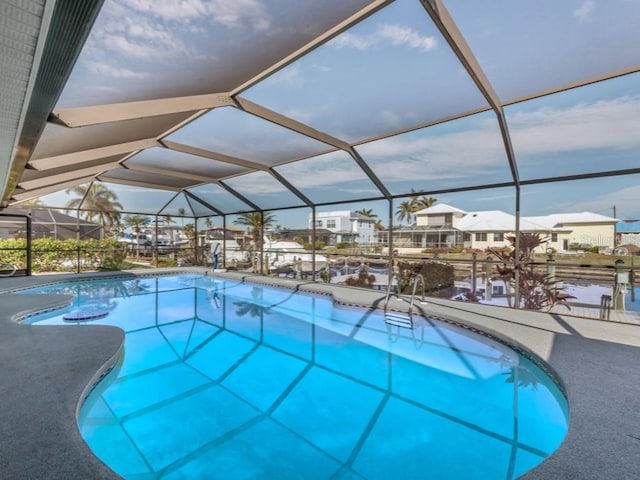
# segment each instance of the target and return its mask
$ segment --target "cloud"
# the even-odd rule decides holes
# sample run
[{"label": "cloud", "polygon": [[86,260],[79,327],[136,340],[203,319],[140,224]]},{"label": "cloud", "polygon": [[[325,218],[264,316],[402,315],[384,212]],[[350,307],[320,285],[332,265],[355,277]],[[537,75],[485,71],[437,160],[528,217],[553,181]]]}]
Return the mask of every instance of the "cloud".
[{"label": "cloud", "polygon": [[353,48],[359,50],[366,50],[375,44],[377,42],[373,37],[354,34],[349,32],[345,32],[331,40],[328,44],[330,46],[337,49],[348,48]]},{"label": "cloud", "polygon": [[374,35],[363,35],[357,34],[347,31],[331,40],[328,45],[336,49],[351,48],[364,51],[376,45],[389,42],[393,45],[398,46],[406,46],[424,51],[430,51],[437,47],[437,42],[434,36],[423,36],[408,26],[396,24],[381,24]]},{"label": "cloud", "polygon": [[304,84],[304,79],[299,64],[292,64],[276,73],[275,75],[271,75],[264,83],[268,85],[281,85],[294,88],[302,88]]},{"label": "cloud", "polygon": [[140,79],[147,78],[150,76],[143,72],[134,71],[124,68],[115,67],[104,63],[96,62],[88,62],[87,67],[92,73],[96,73],[100,75],[115,78],[129,78]]},{"label": "cloud", "polygon": [[595,2],[592,0],[584,0],[577,9],[574,10],[573,14],[576,19],[581,23],[585,23],[590,22],[593,18],[594,13],[595,9]]},{"label": "cloud", "polygon": [[378,33],[383,38],[390,40],[395,45],[405,45],[417,49],[425,51],[430,51],[437,47],[437,42],[435,38],[431,36],[422,36],[417,32],[409,27],[396,24],[385,24],[380,26]]},{"label": "cloud", "polygon": [[244,26],[263,31],[271,28],[271,22],[262,3],[258,0],[125,0],[124,4],[134,10],[155,16],[166,22],[188,22],[206,18],[216,23],[232,28],[236,28]]},{"label": "cloud", "polygon": [[570,108],[546,108],[531,112],[516,113],[508,117],[511,136],[519,157],[530,156],[551,153],[576,152],[597,149],[609,149],[614,151],[621,149],[640,148],[640,138],[637,134],[640,129],[640,95],[618,97],[614,99],[576,105]]},{"label": "cloud", "polygon": [[[384,181],[402,181],[428,179],[439,179],[467,177],[477,174],[485,175],[488,171],[507,168],[505,150],[495,121],[477,121],[468,130],[437,135],[422,135],[418,132],[389,138],[356,147],[364,159],[384,172]],[[427,129],[424,133],[430,133],[435,131]]]}]

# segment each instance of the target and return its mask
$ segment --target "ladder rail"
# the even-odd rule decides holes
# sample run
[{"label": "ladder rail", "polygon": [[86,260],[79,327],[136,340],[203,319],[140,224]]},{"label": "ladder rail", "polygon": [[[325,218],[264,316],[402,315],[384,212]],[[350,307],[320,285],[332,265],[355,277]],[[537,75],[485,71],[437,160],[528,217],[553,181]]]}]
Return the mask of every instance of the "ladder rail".
[{"label": "ladder rail", "polygon": [[[413,309],[415,301],[416,292],[418,284],[420,283],[422,287],[422,302],[424,302],[425,294],[425,285],[423,276],[420,274],[414,274],[412,281],[412,292],[409,304],[409,310],[406,317],[402,319],[402,323],[406,323],[409,328],[413,329]],[[391,272],[388,282],[384,305],[385,322],[394,324],[400,326],[399,324],[400,318],[398,314],[387,314],[389,300],[391,296],[391,290],[393,279],[397,276],[396,272]],[[396,297],[398,297],[399,293],[396,293]]]}]

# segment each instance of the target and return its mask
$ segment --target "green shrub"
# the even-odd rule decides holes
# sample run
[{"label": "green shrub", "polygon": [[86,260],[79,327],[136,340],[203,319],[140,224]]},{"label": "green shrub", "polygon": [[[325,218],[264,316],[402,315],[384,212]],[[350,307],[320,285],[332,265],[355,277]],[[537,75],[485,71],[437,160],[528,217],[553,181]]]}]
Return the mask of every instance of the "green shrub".
[{"label": "green shrub", "polygon": [[[76,271],[80,262],[81,269],[119,270],[123,268],[125,257],[125,247],[114,239],[102,240],[56,240],[49,238],[32,240],[32,269],[33,273],[52,272]],[[27,245],[26,239],[0,240],[0,254],[3,261],[14,264],[20,269],[26,269],[27,265],[26,249]]]},{"label": "green shrub", "polygon": [[426,292],[436,291],[454,285],[454,267],[448,264],[435,261],[421,262],[414,262],[402,261],[397,263],[398,273],[398,292],[405,294],[412,294],[413,280],[414,275],[419,274],[423,277]]}]

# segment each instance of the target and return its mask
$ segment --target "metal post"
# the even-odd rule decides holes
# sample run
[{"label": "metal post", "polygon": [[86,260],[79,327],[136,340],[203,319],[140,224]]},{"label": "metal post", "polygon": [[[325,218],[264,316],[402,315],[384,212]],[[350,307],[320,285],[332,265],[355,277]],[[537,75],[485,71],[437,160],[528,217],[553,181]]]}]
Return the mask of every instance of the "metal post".
[{"label": "metal post", "polygon": [[312,246],[312,266],[313,278],[312,276],[313,281],[316,281],[316,210],[315,205],[312,208],[312,230],[311,234]]},{"label": "metal post", "polygon": [[477,271],[476,273],[477,259],[477,253],[473,251],[472,256],[472,268],[471,289],[471,295],[475,295],[476,291]]}]

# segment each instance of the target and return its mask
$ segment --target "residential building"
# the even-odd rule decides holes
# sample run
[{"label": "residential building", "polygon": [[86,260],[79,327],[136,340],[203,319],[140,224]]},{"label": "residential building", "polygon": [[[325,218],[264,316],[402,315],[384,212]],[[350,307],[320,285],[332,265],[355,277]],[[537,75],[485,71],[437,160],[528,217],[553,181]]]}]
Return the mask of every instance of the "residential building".
[{"label": "residential building", "polygon": [[[375,226],[376,222],[375,218],[365,216],[361,214],[347,210],[337,211],[319,212],[316,214],[315,225],[316,229],[325,229],[335,234],[335,239],[336,243],[345,242],[356,242],[360,245],[373,245],[378,243],[378,238]],[[313,219],[310,214],[309,221],[309,228],[313,227]]]},{"label": "residential building", "polygon": [[[446,204],[437,204],[416,212],[416,224],[402,227],[393,231],[394,239],[394,248],[408,253],[428,248],[450,248],[455,246],[480,250],[509,245],[508,237],[515,233],[516,217],[512,214],[496,210],[467,212]],[[520,231],[524,233],[539,233],[548,240],[540,249],[552,248],[556,251],[567,251],[597,247],[604,250],[615,248],[616,235],[615,228],[617,219],[590,212],[555,214],[543,216],[520,217]]]}]

